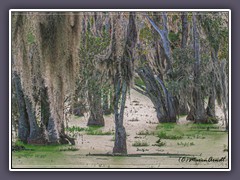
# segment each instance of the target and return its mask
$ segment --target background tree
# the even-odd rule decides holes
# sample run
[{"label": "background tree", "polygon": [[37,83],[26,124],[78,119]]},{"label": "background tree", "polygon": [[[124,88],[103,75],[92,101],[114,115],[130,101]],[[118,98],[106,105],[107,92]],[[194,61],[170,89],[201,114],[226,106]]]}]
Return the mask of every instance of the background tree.
[{"label": "background tree", "polygon": [[[174,97],[171,94],[167,89],[163,80],[164,75],[168,74],[168,75],[172,73],[172,55],[170,47],[170,43],[168,39],[168,32],[167,17],[166,13],[161,14],[163,25],[163,30],[159,29],[155,22],[147,16],[146,17],[149,22],[153,28],[151,31],[147,27],[141,28],[140,32],[139,53],[139,57],[140,61],[139,68],[137,72],[143,81],[146,87],[146,92],[153,103],[157,112],[157,115],[159,122],[176,122],[176,105],[174,101]],[[159,37],[160,34],[160,45],[161,49],[158,48],[158,43],[153,43],[155,38]],[[161,66],[164,62],[166,58],[166,68],[164,73]],[[155,31],[159,34],[156,37]],[[154,68],[154,65],[156,65],[157,68]],[[162,54],[161,56],[159,50]]]}]

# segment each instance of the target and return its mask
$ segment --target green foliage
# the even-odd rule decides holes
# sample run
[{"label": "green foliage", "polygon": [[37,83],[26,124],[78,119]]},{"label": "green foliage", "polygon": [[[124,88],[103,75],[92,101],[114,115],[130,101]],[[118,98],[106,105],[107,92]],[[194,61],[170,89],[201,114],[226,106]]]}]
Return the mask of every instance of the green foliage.
[{"label": "green foliage", "polygon": [[186,92],[185,93],[189,91],[189,87],[193,82],[193,68],[195,60],[194,59],[193,50],[189,48],[182,49],[180,48],[175,48],[173,51],[173,60],[174,58],[173,65],[173,69],[171,81],[168,81],[164,84],[168,87],[167,88],[173,95],[182,94],[182,92]]},{"label": "green foliage", "polygon": [[179,32],[177,33],[173,33],[175,32],[171,31],[168,33],[168,37],[170,41],[171,42],[175,44],[173,45],[177,45],[180,41],[180,33]]},{"label": "green foliage", "polygon": [[[85,39],[80,44],[80,51],[79,53],[80,57],[80,61],[79,78],[76,82],[77,86],[79,90],[78,93],[78,97],[84,98],[87,96],[87,92],[92,92],[89,94],[94,94],[99,97],[100,97],[101,93],[109,92],[106,90],[111,88],[106,81],[104,84],[102,81],[103,74],[100,74],[99,70],[96,67],[97,62],[93,61],[95,60],[94,58],[96,55],[101,53],[109,46],[111,38],[109,33],[107,31],[103,31],[101,36],[98,36],[94,35],[89,29],[84,35]],[[102,92],[101,89],[105,89]]]},{"label": "green foliage", "polygon": [[134,80],[135,85],[139,86],[140,87],[145,87],[145,83],[144,82],[141,78],[137,77],[135,77]]},{"label": "green foliage", "polygon": [[140,30],[139,39],[144,42],[148,44],[152,43],[154,39],[153,38],[153,33],[151,31],[151,29],[150,29],[146,26]]},{"label": "green foliage", "polygon": [[228,33],[229,35],[228,31],[229,31],[227,22],[225,22],[229,20],[224,19],[224,15],[219,13],[220,12],[215,12],[209,13],[208,11],[208,14],[200,16],[200,18],[199,16],[200,22],[207,36],[208,41],[209,41],[211,46],[216,52],[220,51],[219,56],[220,59],[228,59],[228,38],[229,40]]},{"label": "green foliage", "polygon": [[29,44],[33,44],[35,41],[35,37],[32,32],[29,32],[27,35],[27,39]]}]

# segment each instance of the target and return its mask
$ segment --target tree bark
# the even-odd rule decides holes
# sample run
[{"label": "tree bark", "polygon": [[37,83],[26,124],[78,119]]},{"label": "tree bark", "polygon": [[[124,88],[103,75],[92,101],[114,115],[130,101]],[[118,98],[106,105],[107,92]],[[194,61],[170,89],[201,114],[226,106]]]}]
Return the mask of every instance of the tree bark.
[{"label": "tree bark", "polygon": [[[181,16],[182,22],[182,35],[181,48],[183,49],[187,47],[188,35],[188,27],[187,12],[183,12]],[[178,113],[182,115],[184,114],[184,115],[189,113],[189,109],[187,103],[187,102],[183,96],[179,95],[179,106]]]},{"label": "tree bark", "polygon": [[162,45],[167,62],[166,72],[168,73],[172,71],[172,56],[171,52],[170,43],[168,37],[168,32],[167,21],[167,17],[166,12],[163,12],[162,18],[163,20],[163,29],[159,29],[157,25],[154,22],[154,21],[147,16],[146,16],[148,20],[156,31],[158,32],[160,36],[162,41]]},{"label": "tree bark", "polygon": [[[134,71],[134,66],[133,61],[134,63],[133,51],[135,44],[137,40],[137,34],[135,20],[135,12],[130,12],[128,18],[127,23],[127,28],[120,22],[116,23],[116,27],[113,28],[113,37],[112,39],[116,41],[112,49],[114,53],[113,57],[116,69],[114,79],[114,104],[115,126],[115,141],[113,151],[113,153],[127,154],[126,136],[126,132],[123,123],[125,104],[126,100],[127,88],[130,86]],[[123,35],[124,39],[117,36],[123,32],[119,29],[120,27],[127,33]],[[120,108],[120,112],[118,106],[120,100],[120,96],[122,95],[121,103]],[[123,20],[124,16],[121,15],[117,17]]]},{"label": "tree bark", "polygon": [[182,16],[181,14],[182,24],[182,35],[181,48],[186,48],[187,44],[188,36],[188,23],[187,16],[187,12],[183,12]]},{"label": "tree bark", "polygon": [[197,28],[196,16],[193,12],[193,17],[192,15],[193,21],[193,29],[194,47],[194,56],[195,60],[194,69],[194,86],[192,95],[193,97],[193,102],[194,106],[193,107],[194,115],[194,119],[196,123],[204,123],[207,121],[204,106],[204,99],[202,96],[201,90],[200,73],[201,75],[200,68],[200,51],[199,34]]},{"label": "tree bark", "polygon": [[[115,84],[114,82],[115,88],[114,106],[115,122],[115,141],[113,151],[114,154],[127,154],[126,136],[126,132],[124,127],[123,124],[123,120],[125,105],[127,89],[127,85],[126,82],[122,82],[122,87],[120,87],[121,85],[120,79],[116,77],[119,75],[116,75]],[[121,94],[123,95],[122,96],[121,104],[120,109],[120,113],[119,110],[118,105],[119,103]],[[121,93],[121,89],[122,89],[122,93]]]},{"label": "tree bark", "polygon": [[47,92],[47,88],[43,86],[41,89],[41,127],[42,129],[46,129],[47,126],[48,128],[48,123],[50,116],[50,111],[49,100]]},{"label": "tree bark", "polygon": [[189,112],[189,110],[186,99],[181,97],[180,95],[179,102],[178,114],[183,115],[187,115]]},{"label": "tree bark", "polygon": [[109,91],[111,90],[108,89],[104,91],[103,94],[103,113],[104,115],[108,115],[111,114],[111,110],[110,108],[109,101],[111,104],[109,97],[109,93],[110,95]]},{"label": "tree bark", "polygon": [[217,119],[216,120],[215,108],[216,92],[215,88],[216,89],[215,85],[217,78],[216,80],[216,76],[214,72],[215,71],[214,68],[216,67],[215,63],[217,63],[217,56],[218,52],[216,50],[212,50],[215,52],[212,52],[211,57],[212,55],[212,61],[213,65],[212,72],[210,74],[211,82],[211,86],[209,87],[211,87],[208,101],[208,105],[206,109],[206,113],[209,118],[210,121],[214,120],[215,123]]},{"label": "tree bark", "polygon": [[14,71],[13,75],[13,79],[16,91],[17,97],[17,101],[19,112],[20,118],[19,116],[18,125],[18,138],[22,141],[26,143],[27,143],[27,139],[30,133],[30,127],[29,125],[27,112],[25,102],[24,95],[22,89],[20,78],[16,71],[15,73]]},{"label": "tree bark", "polygon": [[[159,122],[176,122],[176,109],[174,106],[171,95],[169,93],[165,87],[163,83],[159,78],[155,78],[153,73],[151,69],[147,64],[143,67],[138,69],[137,72],[140,77],[144,82],[146,87],[146,91],[155,108],[157,113],[157,117]],[[142,60],[145,61],[146,57],[144,56]],[[163,97],[162,91],[164,92],[164,96]]]},{"label": "tree bark", "polygon": [[176,122],[176,109],[175,104],[176,106],[174,99],[170,93],[168,91],[165,86],[163,82],[159,77],[155,76],[155,78],[162,88],[163,92],[164,92],[165,100],[165,104],[167,111],[168,117],[170,122]]},{"label": "tree bark", "polygon": [[88,92],[88,97],[90,109],[90,117],[89,117],[87,125],[90,126],[94,125],[99,126],[104,126],[104,122],[103,113],[101,102],[101,95],[100,91],[96,86],[95,91],[96,92],[92,92],[92,91],[90,88]]},{"label": "tree bark", "polygon": [[213,89],[210,90],[210,95],[208,99],[208,105],[206,109],[206,113],[208,117],[216,119],[214,118],[216,118],[215,111],[215,98],[216,100],[215,95],[216,97],[215,93],[215,90]]},{"label": "tree bark", "polygon": [[59,137],[60,137],[57,127],[56,123],[53,118],[52,115],[51,115],[49,119],[47,128],[48,136],[48,140],[50,144],[59,144]]},{"label": "tree bark", "polygon": [[230,130],[229,129],[229,120],[228,122],[229,113],[228,109],[229,105],[229,101],[228,96],[229,96],[228,87],[229,86],[227,82],[227,76],[225,70],[226,62],[224,61],[222,61],[220,65],[220,69],[221,79],[222,80],[221,84],[223,85],[221,85],[222,91],[221,89],[222,93],[222,106],[224,114],[225,124],[226,131]]}]

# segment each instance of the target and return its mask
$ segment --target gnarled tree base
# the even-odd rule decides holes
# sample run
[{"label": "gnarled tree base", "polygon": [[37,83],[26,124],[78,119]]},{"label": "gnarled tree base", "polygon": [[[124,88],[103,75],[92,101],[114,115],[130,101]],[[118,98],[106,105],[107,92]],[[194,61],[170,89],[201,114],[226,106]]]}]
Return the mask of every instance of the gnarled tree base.
[{"label": "gnarled tree base", "polygon": [[104,126],[105,125],[104,120],[104,118],[103,117],[95,118],[94,118],[90,116],[89,120],[88,121],[87,126]]},{"label": "gnarled tree base", "polygon": [[61,135],[60,136],[60,141],[59,139],[60,144],[68,144],[75,145],[75,141],[74,138],[72,138],[65,134]]},{"label": "gnarled tree base", "polygon": [[49,144],[47,139],[42,136],[40,136],[36,138],[28,138],[27,141],[28,144],[37,145],[45,145]]},{"label": "gnarled tree base", "polygon": [[115,136],[115,142],[113,150],[113,154],[127,154],[126,138],[126,132],[124,127],[120,127],[116,130],[115,134],[116,138]]},{"label": "gnarled tree base", "polygon": [[41,136],[33,139],[29,138],[28,138],[27,142],[28,144],[37,145],[43,145],[58,144],[68,144],[75,145],[75,143],[74,138],[72,138],[68,136],[65,133],[64,135],[60,135],[60,136],[59,140],[55,141],[52,141],[52,142],[46,139],[45,137]]}]

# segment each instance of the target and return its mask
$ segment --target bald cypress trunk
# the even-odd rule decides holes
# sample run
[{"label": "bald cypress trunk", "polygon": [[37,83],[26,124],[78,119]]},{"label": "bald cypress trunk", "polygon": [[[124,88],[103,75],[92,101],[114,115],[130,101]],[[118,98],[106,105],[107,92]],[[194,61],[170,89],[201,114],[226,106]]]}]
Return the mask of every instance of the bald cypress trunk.
[{"label": "bald cypress trunk", "polygon": [[216,87],[215,86],[216,82],[217,78],[216,80],[216,75],[214,71],[215,71],[214,68],[216,67],[215,63],[217,63],[217,56],[218,52],[214,50],[211,55],[213,63],[213,68],[211,73],[210,74],[210,79],[211,85],[210,85],[211,87],[208,100],[208,104],[206,109],[206,113],[208,117],[208,121],[211,123],[216,123],[217,121],[216,115],[215,112],[215,107],[216,93],[216,89],[215,91]]},{"label": "bald cypress trunk", "polygon": [[[115,139],[113,151],[114,154],[119,154],[117,153],[123,154],[127,154],[126,136],[126,132],[124,127],[123,124],[123,119],[125,104],[126,100],[127,86],[126,82],[122,82],[122,88],[121,85],[120,79],[117,78],[118,74],[117,73],[116,78],[114,84],[115,93],[114,100],[114,106],[115,124]],[[120,111],[119,110],[118,104],[119,104],[121,94],[122,94],[122,98],[121,102]]]},{"label": "bald cypress trunk", "polygon": [[48,126],[50,115],[51,115],[50,112],[49,97],[48,98],[47,88],[43,86],[41,89],[41,105],[40,103],[41,109],[41,127],[42,129],[46,129]]},{"label": "bald cypress trunk", "polygon": [[89,126],[93,125],[100,126],[104,126],[104,122],[103,113],[101,102],[101,94],[100,90],[96,87],[94,92],[90,89],[89,88],[88,95],[88,100],[90,108],[90,117],[89,117],[87,125]]},{"label": "bald cypress trunk", "polygon": [[[182,49],[186,48],[188,39],[188,25],[187,12],[183,12],[182,16],[181,14],[182,26],[182,36],[181,47]],[[180,94],[179,97],[179,106],[178,113],[180,114],[184,114],[184,115],[189,113],[189,109],[185,97]]]},{"label": "bald cypress trunk", "polygon": [[181,14],[182,26],[182,35],[181,48],[186,48],[187,44],[188,36],[188,25],[187,12],[183,12],[182,16]]},{"label": "bald cypress trunk", "polygon": [[109,99],[108,95],[110,95],[108,93],[104,92],[103,97],[103,112],[106,116],[107,115],[111,113],[110,110],[109,103]]},{"label": "bald cypress trunk", "polygon": [[[134,64],[133,63],[134,59],[133,54],[133,50],[135,46],[137,35],[135,20],[135,13],[131,12],[126,20],[127,24],[127,28],[122,26],[121,22],[114,21],[115,26],[113,29],[112,41],[115,43],[112,47],[113,57],[116,69],[114,77],[114,104],[115,126],[115,141],[113,151],[113,153],[127,154],[126,136],[126,132],[123,124],[125,104],[126,100],[127,90],[130,85],[133,75]],[[117,36],[123,32],[119,28],[120,24],[126,33],[123,40],[122,37]],[[117,15],[120,21],[125,16],[121,15]],[[118,106],[120,104],[120,111]],[[121,104],[120,102],[121,97]]]},{"label": "bald cypress trunk", "polygon": [[194,113],[194,119],[196,123],[203,123],[207,122],[206,113],[205,114],[204,103],[204,97],[202,96],[200,78],[201,73],[200,68],[200,62],[201,64],[200,57],[200,44],[199,33],[197,29],[197,23],[196,16],[197,15],[193,14],[193,26],[194,50],[194,56],[195,60],[194,69],[194,85],[192,94],[193,100],[193,105],[194,103],[193,109]]},{"label": "bald cypress trunk", "polygon": [[165,87],[162,81],[158,82],[154,76],[149,66],[145,66],[137,70],[137,72],[140,77],[144,82],[146,87],[146,91],[148,95],[148,96],[154,105],[155,109],[156,109],[158,121],[162,123],[163,122],[176,122],[176,109],[173,100],[172,96],[169,93]]},{"label": "bald cypress trunk", "polygon": [[27,139],[30,133],[30,129],[29,125],[27,112],[25,102],[24,95],[22,89],[20,78],[16,71],[15,73],[14,71],[13,75],[13,79],[16,91],[17,97],[17,101],[19,113],[18,128],[18,136],[19,140],[23,141],[23,142],[27,143]]},{"label": "bald cypress trunk", "polygon": [[27,110],[29,123],[30,129],[30,134],[28,139],[28,143],[32,143],[30,142],[34,141],[39,138],[40,133],[38,123],[37,125],[36,117],[36,113],[35,108],[32,103],[28,97],[25,97],[26,108]]}]

